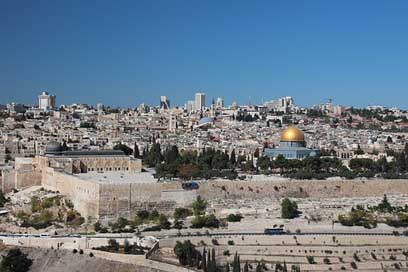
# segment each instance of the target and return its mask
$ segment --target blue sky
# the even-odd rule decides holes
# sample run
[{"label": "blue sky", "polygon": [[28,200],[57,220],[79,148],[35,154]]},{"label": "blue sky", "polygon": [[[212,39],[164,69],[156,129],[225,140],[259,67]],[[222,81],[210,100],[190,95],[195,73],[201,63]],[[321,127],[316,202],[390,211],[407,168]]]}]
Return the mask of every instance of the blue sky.
[{"label": "blue sky", "polygon": [[160,95],[167,95],[173,104],[181,105],[199,90],[207,93],[207,104],[212,97],[223,96],[227,102],[256,103],[285,95],[292,95],[298,104],[309,105],[333,98],[335,103],[360,106],[378,104],[408,108],[408,1],[329,1],[325,0],[303,1],[211,1],[179,0],[83,1],[31,1],[1,0],[0,5],[0,104],[14,101],[34,104],[39,91],[46,90],[56,94],[58,104],[78,102],[93,104],[99,102],[115,106],[135,106],[142,102],[157,104]]}]

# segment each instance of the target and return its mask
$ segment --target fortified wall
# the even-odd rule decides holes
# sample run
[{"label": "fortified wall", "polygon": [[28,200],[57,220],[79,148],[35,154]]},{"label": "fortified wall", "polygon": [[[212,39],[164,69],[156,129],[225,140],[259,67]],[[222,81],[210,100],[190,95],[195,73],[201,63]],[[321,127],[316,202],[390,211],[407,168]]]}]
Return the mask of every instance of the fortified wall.
[{"label": "fortified wall", "polygon": [[42,177],[42,181],[41,185],[49,189],[55,190],[62,194],[66,196],[71,200],[74,205],[75,209],[85,218],[97,218],[99,213],[99,203],[100,191],[99,184],[95,182],[91,181],[87,181],[79,178],[74,175],[58,171],[50,167],[46,167],[48,168],[43,169]]},{"label": "fortified wall", "polygon": [[109,180],[102,182],[92,179],[85,179],[79,174],[73,174],[60,168],[54,168],[49,165],[46,157],[37,157],[16,162],[15,169],[9,169],[2,172],[2,188],[4,192],[8,192],[15,188],[20,189],[36,185],[40,185],[59,192],[71,199],[76,209],[86,218],[96,218],[106,222],[120,217],[133,218],[138,210],[149,210],[156,209],[161,212],[169,214],[173,212],[175,207],[190,205],[199,196],[207,200],[216,199],[252,199],[294,197],[300,198],[304,197],[323,198],[359,197],[380,197],[384,194],[408,194],[408,180],[386,180],[382,179],[368,180],[286,180],[266,177],[262,180],[243,181],[239,180],[232,181],[223,179],[199,182],[199,188],[195,190],[183,190],[180,182],[174,181],[163,182],[145,181],[142,174],[138,182]]}]

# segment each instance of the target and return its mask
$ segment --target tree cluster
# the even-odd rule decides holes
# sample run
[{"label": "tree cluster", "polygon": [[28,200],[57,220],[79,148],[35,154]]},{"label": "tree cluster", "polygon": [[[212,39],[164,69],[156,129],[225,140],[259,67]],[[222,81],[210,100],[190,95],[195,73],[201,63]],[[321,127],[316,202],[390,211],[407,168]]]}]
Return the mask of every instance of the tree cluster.
[{"label": "tree cluster", "polygon": [[334,176],[340,176],[348,178],[352,175],[351,171],[347,167],[343,166],[341,161],[336,158],[310,157],[300,160],[294,159],[292,160],[284,158],[281,154],[272,160],[267,157],[260,157],[257,162],[257,168],[266,173],[269,171],[277,172],[284,176],[297,179],[323,179]]},{"label": "tree cluster", "polygon": [[302,160],[293,159],[293,160],[286,159],[280,155],[273,160],[263,156],[258,159],[256,167],[264,173],[274,172],[279,173],[284,176],[296,179],[325,179],[329,177],[338,176],[350,179],[361,177],[371,178],[374,177],[380,177],[388,179],[404,178],[408,178],[408,151],[400,153],[389,151],[387,155],[392,155],[395,159],[389,162],[384,157],[376,161],[366,158],[355,158],[350,160],[348,169],[338,158],[317,157],[309,157]]},{"label": "tree cluster", "polygon": [[377,205],[364,207],[358,204],[354,209],[354,206],[348,214],[339,215],[338,220],[342,225],[349,226],[362,226],[366,228],[375,228],[379,222],[395,227],[408,227],[408,205],[400,207],[395,207],[390,204],[386,195],[384,195],[383,200]]},{"label": "tree cluster", "polygon": [[3,256],[3,257],[0,264],[0,271],[5,272],[24,272],[29,271],[30,268],[32,264],[32,260],[28,258],[26,254],[22,253],[20,249],[16,248],[15,248],[8,250],[7,255]]},{"label": "tree cluster", "polygon": [[196,152],[179,152],[177,146],[173,146],[163,151],[162,150],[160,144],[154,143],[149,150],[145,149],[143,153],[143,163],[149,167],[155,167],[156,172],[156,176],[158,179],[165,178],[180,178],[187,180],[194,178],[204,178],[208,179],[214,177],[221,177],[231,179],[237,178],[237,174],[235,170],[236,163],[235,160],[235,155],[230,157],[225,152],[217,151],[213,149],[204,149],[199,154]]},{"label": "tree cluster", "polygon": [[128,156],[133,154],[133,149],[131,149],[131,148],[124,144],[118,144],[113,147],[114,150],[120,150],[122,151]]},{"label": "tree cluster", "polygon": [[180,265],[184,266],[195,267],[199,269],[201,268],[202,262],[202,256],[200,252],[194,247],[196,246],[192,244],[190,240],[187,240],[183,242],[177,241],[175,246],[173,250],[179,261]]}]

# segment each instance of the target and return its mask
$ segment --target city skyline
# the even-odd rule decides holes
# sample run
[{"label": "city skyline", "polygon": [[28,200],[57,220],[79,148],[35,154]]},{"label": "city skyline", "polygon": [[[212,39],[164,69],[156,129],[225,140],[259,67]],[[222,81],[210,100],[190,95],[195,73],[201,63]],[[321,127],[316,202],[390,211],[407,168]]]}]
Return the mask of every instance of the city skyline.
[{"label": "city skyline", "polygon": [[2,33],[0,73],[0,103],[15,102],[34,104],[37,93],[46,89],[57,95],[61,104],[79,102],[94,104],[100,102],[114,106],[132,107],[141,103],[156,104],[157,97],[164,95],[170,97],[173,105],[183,105],[187,97],[202,89],[209,98],[224,97],[227,105],[236,100],[239,104],[254,103],[288,95],[295,97],[297,104],[307,106],[333,98],[338,104],[362,107],[375,104],[408,108],[401,96],[405,94],[408,81],[405,76],[408,66],[405,62],[408,30],[405,18],[408,4],[400,0],[386,5],[379,1],[330,3],[319,1],[312,3],[262,2],[254,3],[236,2],[232,5],[217,2],[193,3],[180,2],[155,4],[145,1],[126,1],[113,5],[108,1],[100,1],[96,6],[77,1],[67,3],[46,1],[33,3],[17,3],[13,1],[2,1],[0,8],[0,29]]}]

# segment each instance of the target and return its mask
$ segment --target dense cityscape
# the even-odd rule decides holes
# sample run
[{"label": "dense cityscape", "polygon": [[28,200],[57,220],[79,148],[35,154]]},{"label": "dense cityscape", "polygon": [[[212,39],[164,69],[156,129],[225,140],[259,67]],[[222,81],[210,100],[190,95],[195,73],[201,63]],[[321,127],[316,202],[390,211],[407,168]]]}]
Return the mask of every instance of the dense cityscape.
[{"label": "dense cityscape", "polygon": [[[371,105],[363,109],[337,105],[331,100],[308,108],[297,106],[291,96],[274,99],[257,105],[225,105],[223,98],[209,99],[200,91],[183,106],[173,106],[168,96],[159,97],[157,105],[141,104],[134,108],[115,108],[99,103],[94,106],[85,104],[59,105],[56,95],[41,91],[35,106],[12,103],[1,106],[0,134],[1,182],[1,229],[4,244],[12,246],[50,248],[54,250],[71,250],[73,254],[86,254],[91,257],[120,261],[122,266],[130,265],[155,271],[311,271],[373,269],[405,269],[405,249],[395,248],[408,233],[408,187],[404,181],[408,176],[408,112],[402,109]],[[9,251],[18,256],[8,261],[23,259],[30,266],[32,262],[24,253]],[[362,244],[367,245],[364,252],[356,249]],[[128,256],[123,261],[117,254]]]}]

